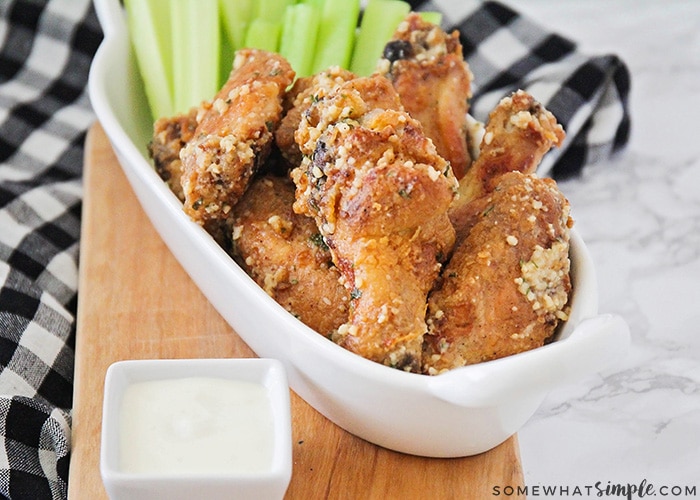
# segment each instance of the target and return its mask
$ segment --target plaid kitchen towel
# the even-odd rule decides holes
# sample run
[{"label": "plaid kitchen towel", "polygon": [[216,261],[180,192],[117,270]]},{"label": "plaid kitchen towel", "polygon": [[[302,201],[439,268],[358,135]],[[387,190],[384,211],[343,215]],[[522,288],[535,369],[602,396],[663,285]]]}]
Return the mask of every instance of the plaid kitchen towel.
[{"label": "plaid kitchen towel", "polygon": [[[70,441],[80,225],[82,156],[85,134],[94,119],[85,90],[90,62],[102,37],[90,0],[0,0],[0,497],[19,499],[66,498]],[[593,56],[582,54],[571,40],[542,28],[523,15],[497,2],[471,3],[467,10],[461,0],[435,0],[426,2],[411,1],[416,10],[443,10],[445,28],[459,28],[465,55],[475,76],[472,114],[482,122],[500,97],[518,88],[526,89],[551,110],[567,130],[567,141],[561,149],[547,156],[540,173],[556,176],[576,175],[586,164],[608,157],[627,143],[630,123],[627,106],[629,75],[624,64],[615,55]]]},{"label": "plaid kitchen towel", "polygon": [[25,499],[66,498],[70,441],[79,230],[80,226],[82,154],[85,132],[94,119],[85,88],[89,67],[102,35],[90,0],[0,0],[0,497]]}]

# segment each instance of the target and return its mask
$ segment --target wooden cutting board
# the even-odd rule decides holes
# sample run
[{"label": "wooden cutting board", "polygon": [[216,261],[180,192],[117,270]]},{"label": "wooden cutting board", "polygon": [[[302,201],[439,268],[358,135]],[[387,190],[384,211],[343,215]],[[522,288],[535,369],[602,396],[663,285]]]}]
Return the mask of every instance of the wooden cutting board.
[{"label": "wooden cutting board", "polygon": [[[117,360],[148,358],[189,358],[254,357],[253,353],[208,302],[169,251],[142,210],[119,166],[104,132],[97,123],[89,132],[86,143],[75,370],[72,442],[69,482],[69,499],[107,499],[99,471],[100,436],[104,377],[109,365]],[[346,498],[379,499],[416,497],[472,499],[492,497],[494,487],[520,486],[524,484],[516,437],[481,455],[456,459],[435,459],[410,456],[380,448],[348,433],[329,421],[292,392],[293,440],[293,474],[286,499]]]}]

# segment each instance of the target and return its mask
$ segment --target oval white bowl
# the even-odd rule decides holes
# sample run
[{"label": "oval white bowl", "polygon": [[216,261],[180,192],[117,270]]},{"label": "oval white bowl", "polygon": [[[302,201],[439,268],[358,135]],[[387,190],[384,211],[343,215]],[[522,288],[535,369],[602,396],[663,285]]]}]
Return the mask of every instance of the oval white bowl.
[{"label": "oval white bowl", "polygon": [[94,59],[89,78],[89,93],[94,110],[114,149],[120,163],[143,208],[168,247],[215,308],[258,355],[283,361],[292,389],[317,410],[344,429],[375,444],[404,453],[434,457],[453,457],[473,455],[492,449],[516,432],[532,415],[552,388],[605,368],[625,354],[629,343],[629,331],[625,322],[616,315],[598,315],[597,285],[590,256],[578,233],[573,229],[571,244],[573,292],[571,317],[558,332],[556,341],[544,347],[510,357],[466,367],[433,377],[408,373],[382,366],[346,351],[301,323],[270,298],[203,230],[183,213],[179,202],[157,175],[147,157],[146,146],[153,128],[132,53],[123,11],[118,0],[96,0],[95,5],[106,36]]}]

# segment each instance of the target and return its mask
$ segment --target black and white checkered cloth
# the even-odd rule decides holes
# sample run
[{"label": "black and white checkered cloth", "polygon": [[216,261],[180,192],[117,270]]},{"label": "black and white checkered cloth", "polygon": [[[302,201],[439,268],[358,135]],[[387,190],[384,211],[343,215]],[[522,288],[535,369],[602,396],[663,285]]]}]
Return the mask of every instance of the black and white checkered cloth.
[{"label": "black and white checkered cloth", "polygon": [[[82,184],[81,180],[83,145],[86,131],[94,119],[85,90],[90,62],[102,37],[90,0],[0,0],[0,497],[33,500],[66,498],[69,460]],[[486,2],[465,12],[461,0],[436,0],[425,2],[411,1],[416,9],[445,11],[444,27],[460,29],[464,52],[475,76],[472,114],[483,122],[498,99],[518,88],[526,89],[551,110],[568,132],[565,146],[546,157],[540,172],[554,177],[576,175],[586,164],[606,158],[627,143],[630,123],[627,106],[629,75],[625,66],[615,55],[591,56],[580,53],[573,42],[540,26],[502,4]]]},{"label": "black and white checkered cloth", "polygon": [[102,36],[89,0],[24,1],[0,0],[0,440],[0,495],[9,498],[66,498],[69,463],[78,257],[80,224],[82,153],[86,129],[94,119],[85,88],[90,63]]}]

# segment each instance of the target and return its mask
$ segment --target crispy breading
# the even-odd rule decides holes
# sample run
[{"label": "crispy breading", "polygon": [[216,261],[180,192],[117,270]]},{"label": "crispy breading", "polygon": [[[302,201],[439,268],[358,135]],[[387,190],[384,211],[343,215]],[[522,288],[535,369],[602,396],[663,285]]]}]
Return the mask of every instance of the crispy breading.
[{"label": "crispy breading", "polygon": [[283,157],[291,166],[296,167],[301,163],[302,155],[294,138],[295,133],[300,123],[302,114],[307,111],[313,102],[325,96],[334,88],[343,83],[356,77],[355,74],[338,66],[334,66],[326,70],[313,75],[297,79],[287,94],[285,102],[285,113],[275,133],[275,141]]},{"label": "crispy breading", "polygon": [[245,191],[253,176],[271,149],[273,133],[281,118],[284,94],[288,86],[293,82],[295,74],[287,61],[280,55],[260,50],[244,49],[237,52],[229,79],[213,99],[202,104],[197,115],[198,124],[193,137],[180,152],[183,170],[182,183],[185,200],[183,209],[195,221],[200,224],[219,241],[226,232],[225,228],[231,216],[231,210]]},{"label": "crispy breading", "polygon": [[148,145],[148,151],[158,174],[179,199],[184,202],[184,194],[181,183],[182,165],[180,158],[180,152],[187,142],[191,140],[194,135],[197,124],[197,108],[192,108],[189,112],[170,117],[161,117],[155,121],[153,136]]},{"label": "crispy breading", "polygon": [[234,256],[246,272],[273,298],[291,313],[317,332],[328,336],[348,319],[349,294],[339,281],[340,274],[332,262],[330,253],[312,219],[295,213],[292,208],[295,197],[295,187],[289,178],[267,175],[254,181],[234,209],[233,232]]},{"label": "crispy breading", "polygon": [[465,239],[455,250],[442,275],[441,286],[430,295],[428,309],[429,334],[425,336],[424,372],[433,374],[461,366],[499,358],[541,346],[551,337],[560,320],[566,319],[568,295],[571,287],[569,275],[569,235],[571,223],[569,204],[553,180],[513,171],[500,176],[493,191],[479,200],[482,212]]},{"label": "crispy breading", "polygon": [[525,173],[534,173],[544,156],[552,147],[559,146],[565,138],[564,130],[553,115],[547,110],[527,92],[520,90],[503,98],[492,111],[486,124],[479,155],[466,174],[460,181],[459,194],[450,210],[450,216],[459,236],[467,232],[477,209],[470,207],[470,203],[492,191],[500,176],[510,171],[519,171]]},{"label": "crispy breading", "polygon": [[439,273],[442,258],[449,253],[454,240],[454,231],[446,214],[455,192],[456,182],[448,162],[438,155],[433,144],[425,135],[419,122],[400,109],[385,109],[371,106],[362,97],[396,92],[386,78],[376,75],[350,81],[314,104],[303,116],[296,138],[306,159],[291,173],[297,187],[295,211],[313,217],[330,248],[333,259],[352,298],[349,321],[339,328],[335,340],[348,349],[369,359],[405,370],[416,371],[420,369],[423,337],[426,331],[425,316],[427,294]]},{"label": "crispy breading", "polygon": [[416,13],[410,13],[399,26],[392,39],[385,47],[382,60],[378,63],[378,71],[389,78],[398,92],[405,109],[422,124],[426,135],[435,143],[438,154],[450,162],[455,175],[459,179],[463,176],[471,162],[468,143],[467,126],[468,101],[471,97],[471,84],[473,77],[464,59],[458,32],[446,33],[439,26],[426,22]]}]

